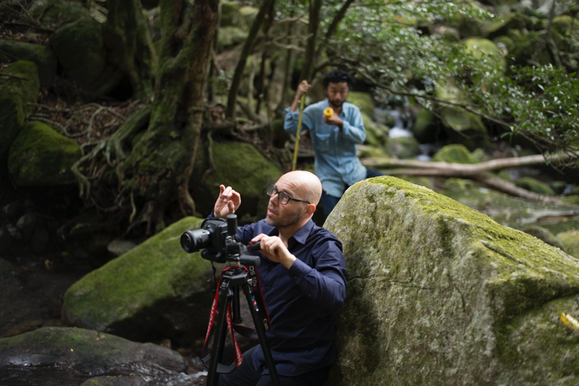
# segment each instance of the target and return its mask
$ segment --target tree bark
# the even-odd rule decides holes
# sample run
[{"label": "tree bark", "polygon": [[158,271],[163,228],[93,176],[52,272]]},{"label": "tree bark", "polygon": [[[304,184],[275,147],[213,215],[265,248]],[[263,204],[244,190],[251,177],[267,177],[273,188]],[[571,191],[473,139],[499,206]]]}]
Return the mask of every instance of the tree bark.
[{"label": "tree bark", "polygon": [[235,69],[228,95],[227,107],[226,112],[226,117],[234,120],[235,116],[237,96],[241,82],[247,59],[252,49],[262,24],[268,11],[274,4],[275,0],[263,0],[263,1],[249,32],[248,36],[244,44],[241,55]]},{"label": "tree bark", "polygon": [[159,73],[155,88],[155,98],[148,128],[142,139],[137,143],[130,156],[118,168],[120,179],[132,191],[136,192],[142,199],[143,210],[139,218],[135,219],[137,223],[145,221],[148,223],[147,232],[153,224],[155,233],[164,227],[163,215],[164,209],[168,202],[177,198],[184,214],[195,214],[195,206],[188,191],[188,182],[192,171],[201,129],[203,108],[203,94],[211,48],[216,27],[218,0],[195,0],[192,4],[186,0],[160,0],[161,21],[164,33],[160,57]]},{"label": "tree bark", "polygon": [[118,66],[129,80],[133,89],[133,97],[144,103],[151,102],[153,94],[154,75],[156,71],[157,59],[147,24],[144,18],[140,0],[109,0],[107,21],[104,28],[105,38],[105,43],[109,52],[108,56],[114,65]]},{"label": "tree bark", "polygon": [[310,6],[308,30],[308,37],[306,45],[306,50],[302,70],[300,76],[300,81],[305,80],[311,81],[315,64],[316,48],[317,37],[320,21],[320,15],[322,3],[322,0],[310,0]]}]

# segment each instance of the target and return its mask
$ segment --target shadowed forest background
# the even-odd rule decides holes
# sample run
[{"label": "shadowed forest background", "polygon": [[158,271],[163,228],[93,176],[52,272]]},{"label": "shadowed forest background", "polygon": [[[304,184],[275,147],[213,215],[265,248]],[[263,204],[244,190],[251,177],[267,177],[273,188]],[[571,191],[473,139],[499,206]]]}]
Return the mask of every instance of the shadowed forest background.
[{"label": "shadowed forest background", "polygon": [[[221,183],[241,191],[240,223],[262,219],[267,201],[264,188],[290,169],[296,139],[283,131],[284,110],[292,102],[297,84],[304,79],[313,84],[305,104],[324,99],[321,77],[336,67],[350,72],[355,80],[348,101],[360,107],[368,137],[358,149],[362,164],[444,194],[488,215],[501,224],[522,230],[579,258],[579,171],[577,167],[579,135],[578,103],[579,99],[579,3],[575,0],[394,1],[384,0],[274,0],[227,2],[216,0],[4,0],[0,7],[0,257],[9,264],[3,277],[24,280],[23,292],[6,279],[10,299],[3,298],[0,308],[10,307],[0,324],[0,335],[12,336],[44,326],[59,325],[64,291],[77,279],[121,255],[186,216],[206,217],[211,211]],[[314,171],[314,156],[307,131],[299,142],[298,169]],[[322,217],[313,218],[321,226]]]}]

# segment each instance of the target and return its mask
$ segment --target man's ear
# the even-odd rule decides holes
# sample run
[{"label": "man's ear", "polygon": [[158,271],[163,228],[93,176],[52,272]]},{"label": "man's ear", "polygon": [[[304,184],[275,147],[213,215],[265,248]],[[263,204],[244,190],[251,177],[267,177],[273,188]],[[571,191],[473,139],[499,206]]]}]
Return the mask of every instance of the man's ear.
[{"label": "man's ear", "polygon": [[306,214],[309,216],[313,216],[314,213],[316,209],[316,205],[314,204],[308,204],[306,207]]}]

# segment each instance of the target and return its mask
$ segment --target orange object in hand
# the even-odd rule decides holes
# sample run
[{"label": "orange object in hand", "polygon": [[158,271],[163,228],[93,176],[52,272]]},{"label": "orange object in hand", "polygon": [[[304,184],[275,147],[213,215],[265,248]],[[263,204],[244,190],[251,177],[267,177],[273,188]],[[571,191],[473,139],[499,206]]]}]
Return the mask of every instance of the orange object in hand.
[{"label": "orange object in hand", "polygon": [[330,107],[326,108],[325,108],[323,112],[325,116],[329,117],[330,119],[333,115],[333,109]]}]

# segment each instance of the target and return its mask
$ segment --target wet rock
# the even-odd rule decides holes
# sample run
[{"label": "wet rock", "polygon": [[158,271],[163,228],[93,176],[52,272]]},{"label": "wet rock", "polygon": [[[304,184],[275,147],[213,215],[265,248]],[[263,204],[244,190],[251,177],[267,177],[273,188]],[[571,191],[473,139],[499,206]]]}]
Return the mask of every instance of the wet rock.
[{"label": "wet rock", "polygon": [[[166,384],[178,378],[187,368],[187,361],[175,351],[150,343],[135,343],[119,337],[94,331],[74,328],[44,327],[34,331],[12,337],[0,339],[0,368],[3,384],[11,372],[16,373],[22,369],[26,370],[25,378],[43,377],[46,384],[51,384],[53,379],[67,380],[72,378],[77,379],[76,386],[90,378],[123,376],[128,380],[147,379],[153,384]],[[104,386],[108,383],[96,383]],[[124,383],[113,383],[118,386]],[[133,385],[138,383],[127,383]]]},{"label": "wet rock", "polygon": [[165,331],[162,321],[164,314],[171,313],[177,302],[195,303],[200,302],[203,311],[190,313],[187,329],[201,336],[206,328],[206,318],[209,308],[205,303],[210,300],[208,279],[211,275],[211,263],[201,258],[200,253],[190,254],[183,251],[180,244],[180,237],[185,230],[200,228],[202,220],[194,217],[188,217],[172,225],[126,253],[85,276],[69,288],[64,297],[63,319],[67,324],[116,334],[134,340],[144,341],[154,336],[167,337],[168,334],[178,334],[174,331]]},{"label": "wet rock", "polygon": [[80,146],[73,140],[63,136],[50,126],[42,122],[32,121],[22,128],[10,149],[8,167],[10,173],[15,183],[20,187],[54,186],[71,184],[77,182],[71,170],[72,165],[79,160],[81,155]]},{"label": "wet rock", "polygon": [[340,311],[337,320],[339,355],[328,384],[353,386],[368,385],[461,385],[547,385],[579,383],[579,356],[569,354],[569,348],[579,345],[579,336],[564,326],[558,316],[561,311],[579,318],[579,260],[525,233],[500,225],[488,217],[445,196],[394,177],[380,177],[359,182],[348,189],[324,225],[342,241],[347,262],[348,293],[345,307]]}]

